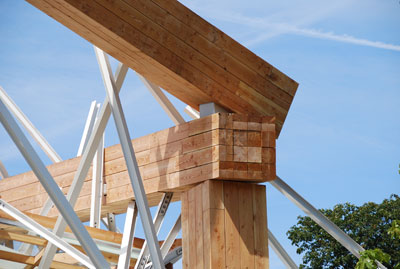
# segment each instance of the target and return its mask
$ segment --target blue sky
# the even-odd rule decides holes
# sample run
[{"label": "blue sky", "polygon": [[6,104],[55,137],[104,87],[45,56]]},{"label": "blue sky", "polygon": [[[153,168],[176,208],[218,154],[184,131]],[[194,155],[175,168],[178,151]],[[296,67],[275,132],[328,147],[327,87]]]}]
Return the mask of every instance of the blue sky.
[{"label": "blue sky", "polygon": [[[398,167],[400,160],[400,37],[398,27],[400,23],[400,4],[398,0],[332,1],[293,1],[185,0],[183,3],[297,81],[300,85],[277,144],[277,160],[278,174],[317,208],[332,208],[336,203],[351,202],[359,205],[368,201],[379,202],[400,190]],[[103,101],[105,92],[91,44],[27,3],[20,1],[0,1],[0,84],[28,116],[64,159],[73,158],[76,154],[91,100]],[[133,73],[129,71],[121,95],[132,138],[169,127],[173,124]],[[267,185],[269,227],[298,264],[301,259],[284,235],[302,212],[271,186]],[[0,127],[0,159],[12,175],[30,170],[4,131]],[[112,119],[106,131],[106,146],[118,143]],[[165,230],[174,222],[179,210],[179,204],[173,204]],[[271,253],[271,268],[284,268],[275,255]],[[181,112],[185,105],[173,99]],[[41,154],[47,165],[51,162]],[[123,227],[122,216],[118,224]]]}]

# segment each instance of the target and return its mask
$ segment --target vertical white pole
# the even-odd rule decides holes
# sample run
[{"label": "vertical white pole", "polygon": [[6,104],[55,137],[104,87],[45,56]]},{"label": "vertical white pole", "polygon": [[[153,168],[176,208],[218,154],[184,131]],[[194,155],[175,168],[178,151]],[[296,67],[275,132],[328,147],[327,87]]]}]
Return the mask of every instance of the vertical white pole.
[{"label": "vertical white pole", "polygon": [[[103,195],[103,181],[104,159],[104,133],[103,137],[100,142],[96,153],[94,157],[93,164],[92,185],[91,200],[90,223],[90,227],[100,228],[101,210],[101,206]],[[99,107],[101,104],[96,105]],[[95,120],[99,120],[98,118]]]},{"label": "vertical white pole", "polygon": [[121,250],[119,258],[118,263],[117,269],[128,269],[130,265],[131,254],[132,250],[132,246],[134,238],[135,227],[137,215],[137,210],[135,202],[130,202],[128,205],[125,222],[123,236],[121,244]]}]

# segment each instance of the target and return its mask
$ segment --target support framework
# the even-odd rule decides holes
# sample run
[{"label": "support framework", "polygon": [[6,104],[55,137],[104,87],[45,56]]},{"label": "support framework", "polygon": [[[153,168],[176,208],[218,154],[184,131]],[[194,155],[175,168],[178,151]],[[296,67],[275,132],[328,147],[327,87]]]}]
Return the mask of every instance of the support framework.
[{"label": "support framework", "polygon": [[[48,239],[47,243],[32,235],[0,234],[5,239],[18,239],[25,243],[34,242],[45,249],[34,257],[16,253],[16,260],[41,268],[48,268],[54,261],[57,246],[63,248],[88,267],[107,268],[109,260],[121,268],[129,268],[137,257],[136,268],[163,268],[165,264],[173,263],[183,255],[185,267],[232,267],[239,257],[241,266],[268,267],[267,231],[264,187],[255,183],[269,181],[358,257],[362,248],[330,222],[279,178],[275,180],[275,140],[279,135],[297,89],[297,83],[226,35],[175,0],[106,1],[102,0],[27,0],[100,48],[96,52],[107,95],[101,109],[93,104],[90,110],[93,116],[99,110],[98,120],[89,117],[78,153],[80,157],[63,162],[26,117],[0,87],[0,120],[35,172],[9,177],[0,162],[0,174],[4,179],[0,183],[0,196],[21,210],[58,216],[57,220],[20,212],[4,202],[1,208]],[[137,71],[142,81],[177,126],[131,141],[118,94],[129,66]],[[128,209],[123,238],[119,233],[108,234],[120,238],[117,246],[91,239],[102,236],[80,224],[90,218],[92,227],[99,227],[101,217],[107,216],[108,230],[117,231],[114,213],[123,213]],[[157,235],[173,193],[176,200],[182,199],[182,223],[180,216],[160,248]],[[37,141],[55,164],[46,169],[12,118],[4,103]],[[111,112],[122,144],[104,150],[101,142]],[[139,250],[131,251],[136,217],[136,211],[140,214],[146,237]],[[159,86],[188,105],[185,110],[195,120],[187,123],[168,99]],[[287,266],[296,268],[293,262],[270,233],[269,241]],[[105,51],[121,61],[114,78]],[[43,227],[30,223],[30,217],[43,220],[55,235],[50,235]],[[173,245],[182,224],[183,229],[183,247]],[[156,205],[161,198],[161,202],[153,222],[148,205]],[[102,180],[107,180],[107,196],[102,207]],[[3,215],[2,225],[14,225],[11,229],[20,229],[14,222]],[[44,203],[47,192],[58,209],[51,209],[51,201]],[[68,224],[79,241],[64,232]],[[94,157],[93,177],[87,176]],[[74,248],[86,251],[90,259]],[[89,195],[93,197],[91,207],[88,202]],[[0,249],[0,259],[7,255]],[[64,198],[65,188],[68,192]]]}]

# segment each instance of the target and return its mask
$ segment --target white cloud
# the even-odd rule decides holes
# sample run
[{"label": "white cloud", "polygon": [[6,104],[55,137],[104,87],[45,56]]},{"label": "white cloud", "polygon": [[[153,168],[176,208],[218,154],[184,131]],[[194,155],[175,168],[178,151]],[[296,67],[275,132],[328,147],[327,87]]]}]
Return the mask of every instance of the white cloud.
[{"label": "white cloud", "polygon": [[282,24],[278,25],[269,24],[265,27],[271,28],[276,31],[269,32],[271,33],[262,34],[251,40],[245,43],[246,45],[251,46],[264,41],[270,38],[279,34],[291,33],[294,34],[322,39],[331,40],[347,43],[365,46],[383,49],[396,51],[400,51],[400,45],[391,44],[378,41],[373,41],[365,39],[354,37],[350,35],[344,34],[340,35],[332,32],[326,32],[314,29],[300,28],[294,26]]},{"label": "white cloud", "polygon": [[330,40],[346,43],[377,48],[395,51],[400,51],[400,45],[388,43],[380,41],[374,41],[367,39],[355,37],[347,34],[338,34],[330,31],[318,30],[309,26],[329,17],[334,14],[351,7],[354,1],[340,1],[329,4],[319,4],[313,1],[309,4],[305,4],[289,6],[276,6],[272,8],[274,11],[261,15],[263,17],[249,16],[242,12],[235,11],[234,8],[226,9],[222,12],[219,8],[209,9],[205,9],[209,5],[191,4],[192,8],[198,12],[202,13],[214,20],[227,22],[247,27],[254,33],[258,33],[255,37],[249,40],[241,40],[246,46],[254,46],[276,36],[287,34],[292,34],[321,39]]}]

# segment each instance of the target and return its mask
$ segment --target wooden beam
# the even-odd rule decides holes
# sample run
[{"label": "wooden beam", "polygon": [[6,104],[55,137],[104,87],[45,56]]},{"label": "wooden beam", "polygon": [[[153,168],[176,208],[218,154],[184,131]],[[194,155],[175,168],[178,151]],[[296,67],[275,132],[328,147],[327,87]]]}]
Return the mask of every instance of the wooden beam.
[{"label": "wooden beam", "polygon": [[[200,119],[189,122],[136,139],[132,141],[150,205],[157,205],[163,192],[176,192],[175,199],[179,199],[179,194],[194,185],[207,180],[216,179],[256,182],[262,182],[275,179],[275,126],[271,117],[262,117],[222,113],[218,113]],[[128,203],[134,198],[120,145],[116,145],[105,149],[105,169],[104,174],[107,187],[107,193],[102,208],[102,214],[111,213],[125,213]],[[32,172],[21,174],[0,181],[0,197],[22,211],[38,213],[46,200],[47,194]],[[63,192],[67,193],[80,160],[79,157],[51,165],[48,168]],[[75,209],[82,220],[86,220],[89,216],[91,189],[91,175],[90,171],[77,202]],[[54,216],[58,214],[57,210],[53,208],[48,216]]]},{"label": "wooden beam", "polygon": [[215,181],[211,180],[202,183],[182,194],[182,206],[183,268],[269,268],[267,240],[267,235],[266,197],[265,186],[248,183],[243,183],[228,181]]},{"label": "wooden beam", "polygon": [[3,239],[9,240],[13,240],[26,243],[35,245],[40,246],[46,246],[47,244],[47,240],[36,236],[27,235],[23,234],[0,230],[0,238]]},{"label": "wooden beam", "polygon": [[[12,252],[8,252],[6,251],[0,250],[0,259],[24,264],[29,265],[37,265],[38,259],[37,260],[35,256],[29,256]],[[68,263],[62,263],[54,261],[51,265],[51,268],[55,268],[76,269],[82,269],[86,267],[67,264]]]},{"label": "wooden beam", "polygon": [[[100,229],[98,229],[93,227],[85,226],[86,229],[92,238],[113,243],[117,244],[121,244],[123,234]],[[40,246],[44,246],[47,240],[39,237],[26,235],[19,233],[6,230],[4,231],[0,231],[0,238],[14,240],[28,243]],[[56,222],[56,218],[48,217],[30,213],[28,212],[23,212],[28,216],[46,228],[53,229]],[[145,240],[140,238],[135,237],[133,243],[133,247],[136,248],[141,249],[143,245]],[[16,220],[10,216],[2,211],[0,211],[0,218],[11,220]],[[176,239],[172,247],[173,248],[181,246],[181,239]],[[66,227],[66,232],[72,233],[69,227]],[[9,226],[4,225],[1,229],[8,229]],[[160,247],[164,241],[160,241]],[[21,232],[21,229],[18,230]]]},{"label": "wooden beam", "polygon": [[109,54],[116,58],[192,107],[198,108],[201,103],[214,102],[233,112],[260,115],[276,116],[276,127],[279,134],[295,94],[298,84],[218,29],[175,0],[140,0],[136,1],[128,0],[26,0],[35,6]]}]

